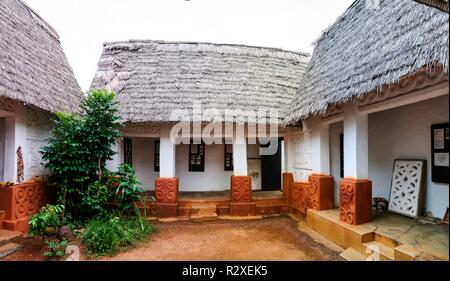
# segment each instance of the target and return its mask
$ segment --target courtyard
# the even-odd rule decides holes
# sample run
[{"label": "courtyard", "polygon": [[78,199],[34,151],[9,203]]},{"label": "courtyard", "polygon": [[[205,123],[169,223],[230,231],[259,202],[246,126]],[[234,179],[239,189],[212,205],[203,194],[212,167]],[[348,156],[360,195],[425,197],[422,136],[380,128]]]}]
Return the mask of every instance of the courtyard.
[{"label": "courtyard", "polygon": [[[208,260],[217,261],[227,261],[231,260],[246,261],[254,260],[261,261],[277,260],[282,261],[294,261],[342,260],[339,256],[338,248],[331,242],[322,241],[318,238],[301,230],[302,223],[287,217],[265,218],[267,219],[231,221],[219,220],[211,222],[195,223],[188,221],[181,221],[170,223],[154,222],[157,232],[152,235],[149,240],[142,242],[134,248],[111,257],[106,257],[94,260],[107,261],[204,261]],[[6,257],[4,261],[27,260],[43,260],[38,239],[24,238],[22,242],[24,248]],[[93,260],[85,255],[83,247],[81,247],[81,260]]]}]

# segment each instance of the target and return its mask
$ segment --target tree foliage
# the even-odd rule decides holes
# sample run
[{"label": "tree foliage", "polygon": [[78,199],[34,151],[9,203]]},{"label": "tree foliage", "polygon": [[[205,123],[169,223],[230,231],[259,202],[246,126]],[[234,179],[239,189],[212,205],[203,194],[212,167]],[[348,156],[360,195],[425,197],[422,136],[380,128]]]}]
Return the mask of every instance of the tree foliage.
[{"label": "tree foliage", "polygon": [[[116,152],[111,148],[120,136],[119,128],[121,127],[117,113],[117,105],[114,99],[115,93],[101,91],[90,91],[82,103],[80,114],[64,113],[57,113],[48,143],[41,151],[45,165],[52,173],[50,180],[51,185],[55,187],[58,197],[58,201],[66,206],[66,210],[71,212],[75,217],[81,215],[86,207],[82,202],[86,202],[83,198],[84,194],[95,194],[90,188],[102,185],[92,185],[95,181],[102,182],[102,176],[105,172],[105,164]],[[100,200],[90,200],[96,202]]]}]

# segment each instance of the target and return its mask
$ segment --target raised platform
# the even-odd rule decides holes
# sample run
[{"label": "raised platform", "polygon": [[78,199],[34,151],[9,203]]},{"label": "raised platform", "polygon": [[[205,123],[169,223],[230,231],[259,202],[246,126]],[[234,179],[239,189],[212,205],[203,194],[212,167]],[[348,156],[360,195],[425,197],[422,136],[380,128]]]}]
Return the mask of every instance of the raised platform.
[{"label": "raised platform", "polygon": [[[445,224],[439,225],[423,224],[413,219],[390,213],[375,214],[372,222],[356,226],[340,221],[338,209],[319,211],[308,209],[307,214],[307,224],[316,231],[340,246],[349,250],[343,251],[343,256],[349,259],[362,260],[449,260],[449,226]],[[360,254],[359,258],[355,252]]]},{"label": "raised platform", "polygon": [[[222,192],[179,192],[177,205],[178,203],[177,215],[178,219],[190,219],[198,222],[218,219],[231,218],[233,214],[230,211],[231,200],[230,195],[230,191],[224,191]],[[287,214],[290,209],[286,199],[281,191],[252,191],[253,205],[248,214],[252,217],[257,217]]]}]

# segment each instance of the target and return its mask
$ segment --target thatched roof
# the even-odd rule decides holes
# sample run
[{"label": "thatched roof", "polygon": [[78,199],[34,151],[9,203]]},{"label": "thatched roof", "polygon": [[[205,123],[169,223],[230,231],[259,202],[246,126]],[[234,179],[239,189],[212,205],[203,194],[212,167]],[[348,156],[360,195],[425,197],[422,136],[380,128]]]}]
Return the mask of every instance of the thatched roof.
[{"label": "thatched roof", "polygon": [[58,35],[50,26],[25,4],[18,0],[0,0],[0,97],[4,97],[32,105],[50,112],[63,111],[74,111],[83,97],[81,89],[75,78],[60,44]]},{"label": "thatched roof", "polygon": [[[317,115],[324,114],[329,106],[336,104],[343,103],[389,84],[398,82],[403,76],[412,74],[423,67],[440,64],[448,74],[449,66],[449,14],[439,9],[410,0],[380,0],[379,8],[367,6],[365,0],[356,0],[347,10],[318,40],[303,82],[304,87],[300,89],[288,115],[286,121],[290,123],[294,123],[311,115]],[[374,3],[378,1],[367,1]]]},{"label": "thatched roof", "polygon": [[215,109],[219,110],[230,109],[237,110],[278,109],[281,121],[299,86],[299,82],[306,67],[309,58],[307,54],[286,51],[278,49],[238,45],[186,42],[144,41],[129,41],[123,42],[104,43],[104,50],[99,62],[98,70],[90,87],[95,89],[104,88],[117,92],[120,105],[119,112],[124,122],[159,122],[172,121],[169,116],[174,109],[191,109],[194,101],[200,101],[203,109]]}]

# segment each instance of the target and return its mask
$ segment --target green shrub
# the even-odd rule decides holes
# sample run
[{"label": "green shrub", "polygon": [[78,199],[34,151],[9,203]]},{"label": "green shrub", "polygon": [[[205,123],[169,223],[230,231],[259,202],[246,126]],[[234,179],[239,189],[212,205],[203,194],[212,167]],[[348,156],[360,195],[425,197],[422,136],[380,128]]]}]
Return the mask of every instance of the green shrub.
[{"label": "green shrub", "polygon": [[114,100],[115,94],[104,91],[91,91],[81,103],[81,114],[58,113],[47,144],[41,151],[45,165],[52,173],[50,180],[50,185],[55,188],[58,202],[64,205],[69,212],[76,218],[85,219],[83,217],[91,214],[83,212],[85,207],[82,203],[91,200],[83,196],[93,196],[89,189],[95,181],[102,182],[104,173],[106,173],[105,164],[116,153],[111,146],[121,137],[119,130],[121,125],[117,113],[117,104]]},{"label": "green shrub", "polygon": [[83,192],[82,196],[81,205],[81,211],[82,217],[88,218],[100,216],[101,217],[106,217],[107,213],[107,204],[113,197],[112,191],[109,186],[98,181],[96,181],[88,185],[87,189]]},{"label": "green shrub", "polygon": [[135,245],[137,241],[145,240],[149,234],[155,231],[154,227],[149,223],[139,217],[112,217],[107,220],[98,219],[94,219],[89,222],[85,231],[82,236],[82,241],[87,247],[88,253],[89,255],[98,256],[111,255],[119,251]]},{"label": "green shrub", "polygon": [[135,210],[136,202],[140,201],[141,197],[143,194],[144,190],[138,186],[143,183],[137,178],[134,168],[130,165],[126,164],[122,164],[118,167],[118,171],[112,174],[110,181],[112,186],[116,188],[116,197],[115,199],[118,204],[118,208],[123,212],[128,212],[131,210]]},{"label": "green shrub", "polygon": [[52,205],[48,204],[40,209],[39,213],[32,216],[29,220],[30,227],[29,234],[32,236],[43,236],[44,232],[45,232],[46,228],[52,226],[58,228],[61,224],[62,220],[61,217],[64,207],[65,206],[59,205]]},{"label": "green shrub", "polygon": [[67,247],[70,243],[65,239],[61,240],[46,240],[45,243],[47,244],[48,250],[43,253],[43,256],[50,257],[61,257],[65,256],[65,252]]}]

